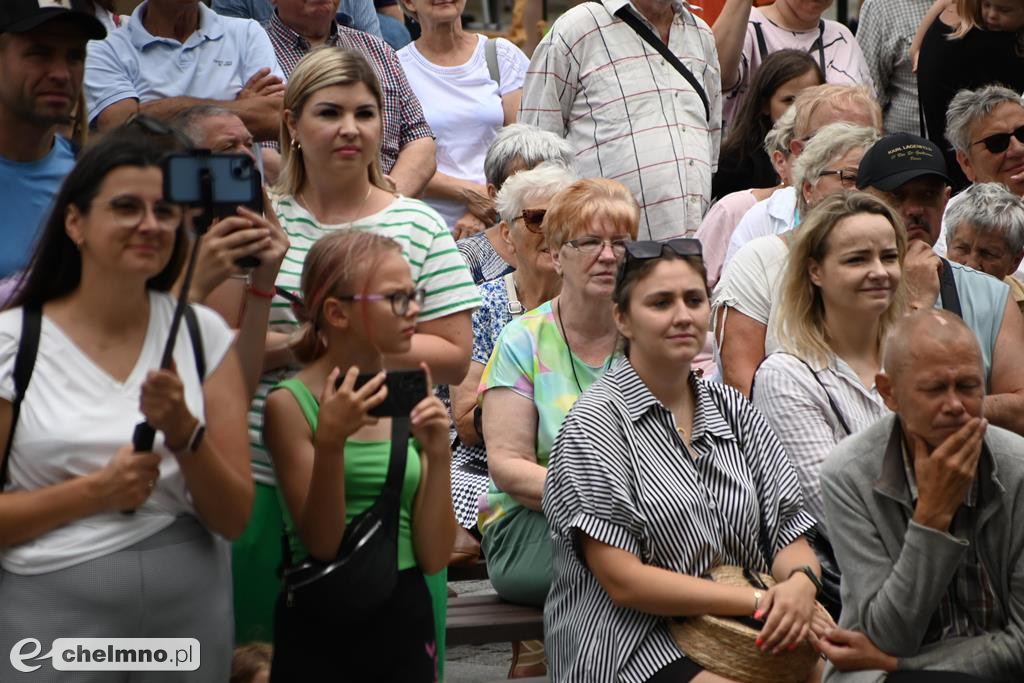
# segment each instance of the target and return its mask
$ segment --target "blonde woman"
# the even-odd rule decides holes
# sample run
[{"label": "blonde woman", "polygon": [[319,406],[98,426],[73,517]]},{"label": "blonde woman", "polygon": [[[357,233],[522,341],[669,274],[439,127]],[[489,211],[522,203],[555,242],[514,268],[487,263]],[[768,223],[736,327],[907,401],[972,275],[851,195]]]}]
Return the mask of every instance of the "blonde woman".
[{"label": "blonde woman", "polygon": [[808,512],[822,523],[823,515],[819,481],[819,469],[832,447],[841,439],[870,425],[887,412],[873,380],[881,368],[883,338],[904,309],[905,291],[901,270],[908,240],[900,217],[886,204],[863,192],[828,197],[807,216],[798,234],[794,236],[780,288],[778,310],[774,322],[782,350],[767,357],[757,371],[752,392],[753,404],[764,413],[797,469]]},{"label": "blonde woman", "polygon": [[[268,633],[278,584],[275,570],[280,561],[279,539],[281,526],[274,473],[261,440],[262,415],[268,390],[300,368],[288,344],[300,325],[291,305],[299,296],[301,271],[307,253],[317,239],[336,230],[368,230],[392,238],[401,245],[416,287],[427,291],[410,346],[405,352],[385,355],[385,366],[391,369],[429,365],[435,382],[458,384],[468,370],[472,344],[471,311],[479,304],[478,292],[444,222],[436,212],[422,202],[398,195],[381,171],[379,156],[382,132],[382,90],[373,70],[361,55],[338,48],[322,48],[307,55],[293,70],[283,99],[284,117],[281,129],[282,171],[273,198],[277,217],[291,242],[273,291],[255,294],[274,297],[264,374],[250,412],[250,437],[257,490],[253,522],[235,549],[236,604],[262,633]],[[259,636],[252,629],[244,635]]]}]

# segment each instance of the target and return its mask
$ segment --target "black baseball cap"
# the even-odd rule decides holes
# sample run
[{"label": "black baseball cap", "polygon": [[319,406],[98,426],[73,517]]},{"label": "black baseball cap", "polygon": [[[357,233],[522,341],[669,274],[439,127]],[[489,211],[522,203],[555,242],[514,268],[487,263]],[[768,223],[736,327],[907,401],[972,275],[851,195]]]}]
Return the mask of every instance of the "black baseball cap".
[{"label": "black baseball cap", "polygon": [[945,160],[940,148],[931,141],[912,134],[904,133],[895,133],[883,137],[870,148],[863,157],[858,170],[857,188],[862,189],[873,187],[883,191],[890,192],[918,177],[929,175],[937,176],[950,184]]},{"label": "black baseball cap", "polygon": [[49,21],[58,19],[72,23],[80,27],[89,39],[102,39],[106,37],[106,28],[96,17],[91,8],[79,0],[0,0],[0,33],[23,33],[35,29]]}]

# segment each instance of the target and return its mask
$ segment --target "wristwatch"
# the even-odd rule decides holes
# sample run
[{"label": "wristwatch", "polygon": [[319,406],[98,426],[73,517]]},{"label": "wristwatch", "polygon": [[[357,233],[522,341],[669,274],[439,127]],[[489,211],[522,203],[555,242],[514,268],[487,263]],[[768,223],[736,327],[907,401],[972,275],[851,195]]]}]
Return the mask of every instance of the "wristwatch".
[{"label": "wristwatch", "polygon": [[790,578],[797,573],[802,573],[807,576],[816,588],[816,595],[820,595],[823,590],[823,586],[820,580],[811,567],[806,565],[795,568],[790,572],[789,577]]},{"label": "wristwatch", "polygon": [[175,456],[180,457],[188,456],[193,454],[198,450],[203,438],[205,434],[205,425],[197,419],[196,425],[191,434],[184,447],[176,450],[168,447]]}]

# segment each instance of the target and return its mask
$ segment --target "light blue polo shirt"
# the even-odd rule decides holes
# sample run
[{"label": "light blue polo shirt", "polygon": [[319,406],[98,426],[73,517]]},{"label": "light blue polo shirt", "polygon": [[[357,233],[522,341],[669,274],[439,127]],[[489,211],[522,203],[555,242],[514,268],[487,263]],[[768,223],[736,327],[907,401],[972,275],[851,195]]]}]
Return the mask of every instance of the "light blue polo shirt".
[{"label": "light blue polo shirt", "polygon": [[[991,388],[991,368],[995,346],[1002,323],[1007,300],[1010,294],[1009,287],[1003,281],[950,260],[951,267],[961,306],[963,320],[974,332],[979,342],[982,354],[986,381],[986,392]],[[942,309],[941,294],[934,306]]]},{"label": "light blue polo shirt", "polygon": [[142,103],[180,96],[217,100],[233,100],[251,76],[266,66],[284,80],[269,37],[259,23],[254,20],[222,17],[199,2],[200,26],[183,44],[174,39],[154,36],[145,29],[143,20],[148,2],[143,2],[134,11],[129,22],[120,30],[109,32],[107,39],[90,43],[86,61],[85,86],[90,123],[109,106],[126,99],[135,99]]}]

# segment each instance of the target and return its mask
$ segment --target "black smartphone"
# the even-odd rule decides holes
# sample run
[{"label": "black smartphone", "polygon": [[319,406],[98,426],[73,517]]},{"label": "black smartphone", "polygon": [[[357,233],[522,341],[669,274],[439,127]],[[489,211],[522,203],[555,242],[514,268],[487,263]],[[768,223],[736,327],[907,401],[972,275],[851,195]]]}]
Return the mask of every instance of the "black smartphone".
[{"label": "black smartphone", "polygon": [[[381,417],[393,417],[408,416],[413,408],[428,395],[429,388],[427,384],[426,374],[422,369],[402,370],[388,372],[385,381],[388,390],[387,396],[383,402],[369,411],[370,416]],[[355,384],[357,390],[378,373],[364,373],[358,375]],[[336,388],[340,387],[345,375],[339,375],[336,384]]]},{"label": "black smartphone", "polygon": [[[211,183],[211,200],[214,216],[216,220],[235,214],[238,206],[244,206],[262,215],[264,211],[261,175],[252,158],[245,154],[177,154],[168,156],[164,163],[164,199],[170,202],[189,205],[199,205],[203,204],[202,179],[208,172]],[[247,256],[238,260],[239,267],[256,267],[260,262],[256,256]]]}]

